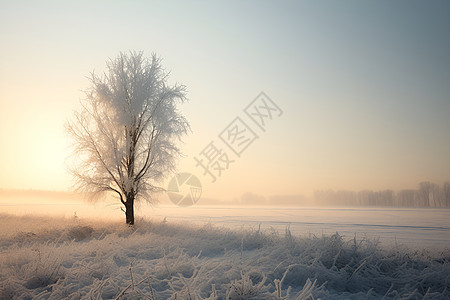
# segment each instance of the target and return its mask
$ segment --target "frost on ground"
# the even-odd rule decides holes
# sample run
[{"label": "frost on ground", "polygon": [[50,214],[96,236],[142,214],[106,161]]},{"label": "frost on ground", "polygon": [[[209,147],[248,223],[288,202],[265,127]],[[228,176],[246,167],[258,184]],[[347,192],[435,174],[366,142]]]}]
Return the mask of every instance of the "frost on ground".
[{"label": "frost on ground", "polygon": [[139,219],[133,231],[121,223],[109,222],[98,222],[86,220],[27,217],[0,215],[0,252],[0,299],[319,299],[450,299],[450,251],[432,253],[425,251],[411,251],[400,246],[386,249],[375,240],[345,238],[341,235],[300,237],[292,235],[288,228],[283,235],[269,229],[244,228],[235,232],[226,228],[217,228],[212,224],[197,226]]}]

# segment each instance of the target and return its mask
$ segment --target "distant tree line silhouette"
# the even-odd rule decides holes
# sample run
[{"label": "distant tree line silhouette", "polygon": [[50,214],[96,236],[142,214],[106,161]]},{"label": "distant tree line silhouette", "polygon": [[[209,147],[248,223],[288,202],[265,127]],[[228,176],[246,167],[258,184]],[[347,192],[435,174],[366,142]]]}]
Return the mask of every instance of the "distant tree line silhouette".
[{"label": "distant tree line silhouette", "polygon": [[417,189],[405,189],[398,191],[389,189],[377,191],[369,190],[354,191],[342,190],[319,190],[314,192],[314,196],[315,204],[320,205],[355,206],[377,206],[400,207],[432,207],[441,208],[450,207],[450,182],[446,182],[440,185],[426,181],[420,183]]}]

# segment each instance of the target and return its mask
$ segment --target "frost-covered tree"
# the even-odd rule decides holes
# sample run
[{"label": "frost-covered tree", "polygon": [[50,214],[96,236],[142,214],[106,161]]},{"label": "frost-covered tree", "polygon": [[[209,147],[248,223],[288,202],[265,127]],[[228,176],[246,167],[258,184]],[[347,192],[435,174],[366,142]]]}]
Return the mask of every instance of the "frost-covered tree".
[{"label": "frost-covered tree", "polygon": [[101,194],[111,192],[118,196],[125,208],[126,224],[134,225],[134,202],[143,199],[153,204],[152,194],[163,190],[158,184],[175,166],[175,161],[181,152],[177,144],[180,138],[188,132],[189,124],[177,109],[177,105],[186,101],[186,88],[182,84],[167,85],[168,75],[161,66],[161,59],[154,54],[148,59],[144,57],[142,52],[131,52],[127,54],[121,53],[117,58],[107,61],[107,71],[101,76],[92,73],[90,78],[91,86],[86,92],[86,99],[81,102],[82,108],[67,125],[67,130],[73,141],[74,154],[69,169],[75,180],[75,189],[88,193],[96,198]]}]

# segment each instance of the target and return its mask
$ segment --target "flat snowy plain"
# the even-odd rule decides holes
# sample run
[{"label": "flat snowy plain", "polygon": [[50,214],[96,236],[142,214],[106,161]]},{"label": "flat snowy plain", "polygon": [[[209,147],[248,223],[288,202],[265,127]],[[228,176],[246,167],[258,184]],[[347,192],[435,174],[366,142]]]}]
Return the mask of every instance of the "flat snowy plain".
[{"label": "flat snowy plain", "polygon": [[450,210],[444,209],[326,208],[250,208],[194,206],[186,208],[167,206],[152,208],[143,206],[139,209],[135,229],[131,230],[124,225],[123,216],[117,206],[93,205],[70,203],[59,205],[52,203],[37,205],[23,203],[15,205],[2,204],[0,218],[0,299],[318,299],[450,299]]}]

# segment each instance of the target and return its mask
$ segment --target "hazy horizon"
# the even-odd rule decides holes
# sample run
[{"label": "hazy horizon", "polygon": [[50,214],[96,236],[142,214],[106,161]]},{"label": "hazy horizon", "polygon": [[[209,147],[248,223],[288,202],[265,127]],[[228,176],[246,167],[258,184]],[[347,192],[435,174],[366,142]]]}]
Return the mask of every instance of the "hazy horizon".
[{"label": "hazy horizon", "polygon": [[[450,181],[446,181],[442,185],[431,182],[422,182],[414,188],[408,188],[397,190],[386,189],[376,190],[363,189],[361,190],[334,190],[330,189],[322,190],[316,190],[311,194],[283,194],[263,195],[251,192],[245,192],[238,197],[223,200],[215,198],[200,196],[193,205],[219,206],[238,205],[259,207],[264,206],[284,206],[303,207],[326,206],[348,206],[352,207],[365,206],[400,207],[433,207],[450,208],[450,203],[448,197]],[[30,200],[48,202],[53,200],[60,201],[73,201],[82,202],[86,204],[94,204],[98,203],[107,205],[115,203],[119,205],[117,197],[112,194],[106,194],[100,197],[92,197],[85,193],[73,190],[46,190],[24,189],[6,189],[0,188],[0,204],[10,203],[12,206],[11,200]],[[153,203],[139,202],[140,205],[150,205],[156,207],[160,205],[176,205],[166,190],[156,194]],[[368,197],[368,193],[378,197],[378,203],[369,203],[361,202]],[[421,201],[424,196],[420,193],[424,191],[420,184],[427,184],[426,189],[426,203]],[[388,195],[380,196],[387,192],[390,193]],[[324,195],[329,197],[323,200]]]}]

